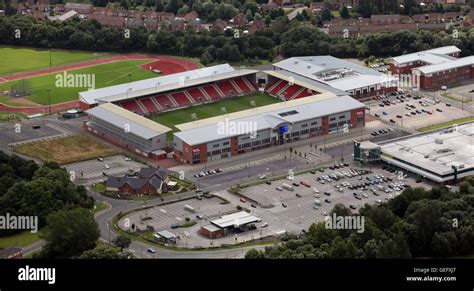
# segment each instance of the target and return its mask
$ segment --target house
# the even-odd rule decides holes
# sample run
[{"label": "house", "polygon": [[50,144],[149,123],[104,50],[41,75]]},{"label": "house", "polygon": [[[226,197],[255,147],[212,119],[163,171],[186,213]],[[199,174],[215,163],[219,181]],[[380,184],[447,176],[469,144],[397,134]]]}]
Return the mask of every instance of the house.
[{"label": "house", "polygon": [[265,27],[265,22],[262,20],[258,19],[254,19],[250,24],[248,30],[249,34],[254,34],[258,31],[263,30]]},{"label": "house", "polygon": [[386,25],[399,24],[400,22],[400,18],[401,18],[399,14],[395,14],[391,15],[371,15],[370,20],[371,18],[371,24],[376,25]]},{"label": "house", "polygon": [[198,31],[202,29],[202,24],[200,19],[199,18],[195,18],[197,19],[191,20],[188,22],[187,23],[187,28],[191,28],[195,30],[196,31]]},{"label": "house", "polygon": [[195,20],[199,17],[197,12],[193,10],[194,11],[188,12],[190,13],[185,14],[183,18],[184,18],[185,22],[190,22]]},{"label": "house", "polygon": [[73,10],[80,14],[92,14],[93,12],[93,6],[90,4],[72,3],[67,3],[65,6],[65,12],[67,12]]},{"label": "house", "polygon": [[236,27],[245,27],[247,24],[247,20],[245,15],[241,13],[233,17],[230,21]]},{"label": "house", "polygon": [[141,168],[137,176],[122,176],[124,177],[109,176],[106,182],[106,190],[112,192],[117,192],[127,196],[134,195],[158,195],[167,190],[167,184],[169,181],[167,170],[161,167],[159,168]]},{"label": "house", "polygon": [[215,21],[212,26],[212,30],[221,33],[223,33],[226,27],[227,27],[227,23],[224,21],[219,19]]},{"label": "house", "polygon": [[125,18],[121,17],[104,15],[100,14],[92,14],[87,16],[87,20],[91,20],[94,19],[100,23],[104,26],[111,27],[116,27],[121,28],[125,27]]},{"label": "house", "polygon": [[181,31],[185,29],[185,23],[184,18],[180,18],[176,17],[175,19],[170,22],[169,30],[170,29],[172,31]]}]

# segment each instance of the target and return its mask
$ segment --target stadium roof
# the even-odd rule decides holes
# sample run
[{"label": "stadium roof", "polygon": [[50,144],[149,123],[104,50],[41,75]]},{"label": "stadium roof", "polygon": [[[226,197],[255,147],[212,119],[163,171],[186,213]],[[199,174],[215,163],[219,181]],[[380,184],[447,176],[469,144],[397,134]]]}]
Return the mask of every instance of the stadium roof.
[{"label": "stadium roof", "polygon": [[[340,90],[347,91],[363,87],[375,85],[390,81],[394,78],[375,70],[350,62],[327,55],[325,56],[319,56],[297,57],[289,58],[274,64],[275,67],[298,74],[305,77],[319,82]],[[324,74],[331,74],[338,77],[335,79],[325,79],[321,76]],[[342,72],[344,73],[337,72],[338,70]]]},{"label": "stadium roof", "polygon": [[259,221],[260,219],[244,211],[239,212],[228,215],[224,216],[223,215],[220,219],[212,220],[211,223],[221,228],[226,228],[232,226],[237,226],[237,227],[251,223]]},{"label": "stadium roof", "polygon": [[382,159],[427,176],[434,180],[441,181],[440,176],[453,173],[452,166],[457,166],[460,171],[470,169],[474,171],[474,122],[462,125],[458,125],[457,129],[453,128],[444,129],[437,131],[398,139],[385,143],[381,143],[381,149],[384,154]]},{"label": "stadium roof", "polygon": [[461,52],[461,50],[455,46],[446,46],[433,49],[407,54],[392,58],[392,60],[399,64],[401,64],[418,61],[422,61],[431,64],[437,64],[445,62],[454,59],[447,54],[451,54]]},{"label": "stadium roof", "polygon": [[222,80],[229,78],[252,74],[257,72],[256,70],[242,69],[236,70],[228,64],[222,64],[220,65],[212,66],[164,76],[160,77],[147,79],[139,81],[112,86],[99,89],[91,90],[79,93],[80,100],[88,104],[95,104],[99,102],[111,102],[149,95],[207,83]]},{"label": "stadium roof", "polygon": [[452,60],[444,63],[432,65],[422,66],[423,67],[414,68],[413,71],[419,71],[423,73],[424,74],[430,74],[434,73],[451,69],[453,69],[466,66],[474,65],[474,56],[470,56],[466,57]]},{"label": "stadium roof", "polygon": [[170,128],[155,122],[111,103],[105,103],[86,111],[86,113],[93,117],[104,121],[117,127],[125,129],[125,127],[128,123],[130,129],[129,133],[144,139],[150,139],[154,137],[165,133],[171,130]]},{"label": "stadium roof", "polygon": [[[222,132],[221,128],[227,125],[225,123],[231,121],[235,124],[252,124],[252,130],[256,131],[273,128],[286,124],[291,124],[302,121],[365,107],[364,104],[348,96],[337,97],[333,94],[328,92],[322,94],[270,105],[206,119],[200,121],[187,123],[175,126],[182,132],[174,133],[175,138],[179,138],[186,143],[191,146],[210,142],[243,134],[239,132]],[[292,111],[292,114],[284,114]]]},{"label": "stadium roof", "polygon": [[318,92],[323,93],[328,91],[340,96],[347,95],[347,92],[334,88],[328,85],[315,80],[309,79],[300,75],[294,73],[289,71],[281,70],[277,70],[273,71],[263,71],[267,74],[283,80],[288,81],[292,78],[294,83],[304,87]]}]

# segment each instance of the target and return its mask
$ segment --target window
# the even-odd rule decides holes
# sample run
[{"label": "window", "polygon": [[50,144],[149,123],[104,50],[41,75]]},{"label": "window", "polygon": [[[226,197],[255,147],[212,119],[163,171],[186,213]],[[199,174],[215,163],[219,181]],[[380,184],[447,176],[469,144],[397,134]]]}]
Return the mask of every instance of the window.
[{"label": "window", "polygon": [[217,144],[215,144],[211,147],[216,148],[220,146],[221,145]]},{"label": "window", "polygon": [[304,128],[308,126],[308,124],[302,124],[301,127]]},{"label": "window", "polygon": [[336,119],[336,117],[331,117],[329,121],[335,121]]},{"label": "window", "polygon": [[312,125],[317,125],[317,122],[315,121],[316,122],[312,122],[311,125],[314,126]]},{"label": "window", "polygon": [[339,115],[339,119],[345,119],[345,115],[341,115],[340,117]]},{"label": "window", "polygon": [[223,146],[229,145],[229,144],[228,140],[227,142],[225,142],[224,141]]},{"label": "window", "polygon": [[277,114],[280,115],[282,117],[293,115],[294,115],[299,113],[295,110],[291,110],[293,111],[289,111]]}]

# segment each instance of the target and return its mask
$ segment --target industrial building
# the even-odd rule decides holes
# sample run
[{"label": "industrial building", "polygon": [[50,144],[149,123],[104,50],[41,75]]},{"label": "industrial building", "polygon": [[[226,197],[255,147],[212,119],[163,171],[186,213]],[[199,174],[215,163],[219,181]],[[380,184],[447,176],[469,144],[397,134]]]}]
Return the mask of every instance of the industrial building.
[{"label": "industrial building", "polygon": [[329,91],[321,94],[260,107],[182,124],[175,126],[182,131],[174,133],[174,156],[181,162],[192,164],[225,158],[251,151],[291,142],[297,140],[330,134],[353,128],[365,126],[365,105],[349,96],[337,96]]},{"label": "industrial building", "polygon": [[454,183],[458,180],[468,176],[474,175],[474,122],[447,128],[432,132],[419,134],[388,141],[384,143],[380,143],[381,154],[380,159],[385,162],[416,174],[422,177],[438,183]]},{"label": "industrial building", "polygon": [[90,132],[113,143],[143,156],[150,158],[162,158],[165,153],[162,149],[166,148],[166,135],[171,129],[125,109],[112,103],[105,103],[88,110],[89,120],[84,123],[84,127]]},{"label": "industrial building", "polygon": [[[317,87],[323,86],[328,90],[332,89],[343,92],[357,99],[362,99],[378,95],[389,93],[397,90],[397,84],[395,78],[366,67],[347,61],[330,56],[308,56],[306,57],[294,57],[286,59],[277,63],[273,64],[273,71],[284,74],[288,72],[298,75],[306,80],[306,83],[318,84]],[[294,86],[294,76],[286,75],[292,78],[289,82],[270,72],[266,72],[270,77],[266,91],[270,94],[280,97],[283,93],[288,101],[291,94],[286,91],[298,89]],[[311,95],[309,91],[306,94]],[[302,90],[300,94],[304,94]]]}]

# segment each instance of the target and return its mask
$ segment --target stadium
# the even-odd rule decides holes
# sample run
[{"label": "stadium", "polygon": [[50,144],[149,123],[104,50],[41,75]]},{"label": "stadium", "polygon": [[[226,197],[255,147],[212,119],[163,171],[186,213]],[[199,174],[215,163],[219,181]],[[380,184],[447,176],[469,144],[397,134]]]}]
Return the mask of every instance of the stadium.
[{"label": "stadium", "polygon": [[[268,77],[265,84],[257,85],[257,70],[245,69],[235,69],[227,63],[168,75],[79,93],[81,108],[87,109],[90,118],[84,125],[87,130],[118,145],[143,156],[154,159],[160,159],[173,156],[178,161],[191,164],[226,158],[247,152],[308,138],[339,132],[345,129],[365,126],[365,105],[351,97],[350,89],[322,79],[307,77],[304,68],[286,70],[281,68],[264,72]],[[385,75],[366,68],[362,70],[356,64],[351,75],[339,76],[343,79],[348,78],[366,80],[364,84],[375,88],[355,92],[359,94],[367,94],[379,91],[386,79]],[[349,65],[344,61],[327,56],[310,58],[324,63],[331,62],[331,71],[342,66],[349,72]],[[222,125],[256,125],[249,131],[222,131]],[[273,66],[284,67],[280,62]]]}]

